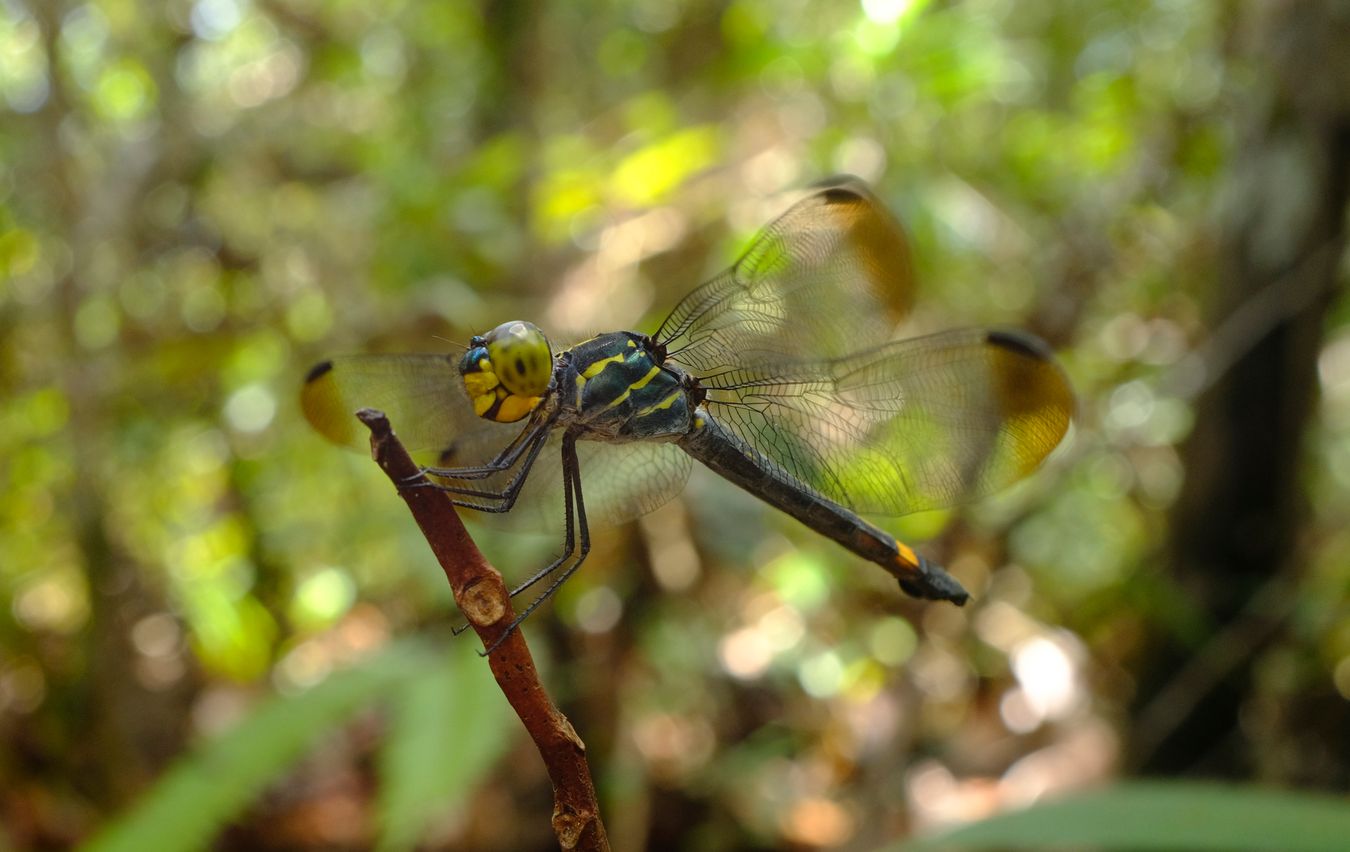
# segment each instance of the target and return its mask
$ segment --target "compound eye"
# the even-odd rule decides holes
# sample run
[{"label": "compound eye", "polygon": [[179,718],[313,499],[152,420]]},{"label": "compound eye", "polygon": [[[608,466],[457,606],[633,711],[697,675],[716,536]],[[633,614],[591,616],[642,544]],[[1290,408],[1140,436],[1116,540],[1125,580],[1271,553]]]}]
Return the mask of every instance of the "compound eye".
[{"label": "compound eye", "polygon": [[492,368],[502,385],[513,394],[528,397],[542,396],[547,389],[552,375],[553,361],[549,342],[541,330],[529,322],[513,321],[498,326],[483,337]]}]

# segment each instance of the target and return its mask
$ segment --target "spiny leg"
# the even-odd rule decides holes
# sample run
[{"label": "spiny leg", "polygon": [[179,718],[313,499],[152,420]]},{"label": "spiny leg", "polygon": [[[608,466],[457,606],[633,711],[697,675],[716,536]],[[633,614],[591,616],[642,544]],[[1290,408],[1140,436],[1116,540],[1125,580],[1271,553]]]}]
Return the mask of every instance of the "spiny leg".
[{"label": "spiny leg", "polygon": [[560,556],[513,589],[509,594],[513,598],[554,572],[571,557],[575,547],[574,485],[572,476],[567,474],[566,450],[564,449],[563,465],[564,469],[564,498],[565,526],[564,545]]},{"label": "spiny leg", "polygon": [[419,473],[408,477],[406,481],[412,485],[419,486],[423,484],[417,481],[427,475],[466,480],[484,479],[510,468],[520,457],[532,441],[542,433],[546,433],[556,418],[556,413],[547,416],[534,418],[487,464],[457,468],[441,467],[422,467]]},{"label": "spiny leg", "polygon": [[[573,575],[585,561],[590,549],[590,540],[582,490],[579,465],[575,447],[575,437],[565,433],[562,443],[562,457],[564,477],[575,492],[576,526],[580,541],[579,548],[574,561],[558,574],[548,588],[531,602],[493,643],[482,652],[483,657],[489,655],[540,605],[551,597],[563,583]],[[526,583],[523,588],[555,570],[566,561],[565,557]],[[568,530],[568,551],[570,554],[572,539],[572,525],[569,517]]]},{"label": "spiny leg", "polygon": [[[563,466],[563,478],[565,521],[564,546],[560,555],[548,565],[522,584],[509,593],[513,597],[554,571],[570,557],[575,546],[573,503],[573,488],[572,477],[567,473],[566,454],[564,449]],[[452,629],[452,635],[458,636],[471,626],[466,622]],[[508,630],[504,637],[519,623],[518,619]],[[537,454],[537,450],[531,455]]]},{"label": "spiny leg", "polygon": [[[528,476],[540,452],[547,442],[548,431],[541,431],[535,436],[535,440],[516,472],[512,476],[511,480],[499,491],[476,489],[427,481],[426,486],[454,495],[450,500],[455,506],[491,513],[506,513],[513,507]],[[494,503],[485,503],[459,498],[475,497],[498,502]]]}]

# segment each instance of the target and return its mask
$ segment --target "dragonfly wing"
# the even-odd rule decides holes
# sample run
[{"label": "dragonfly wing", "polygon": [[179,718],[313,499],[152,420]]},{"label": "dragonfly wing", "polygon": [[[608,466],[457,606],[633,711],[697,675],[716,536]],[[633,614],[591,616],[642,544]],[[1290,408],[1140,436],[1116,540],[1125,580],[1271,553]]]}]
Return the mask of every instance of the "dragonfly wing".
[{"label": "dragonfly wing", "polygon": [[896,515],[952,505],[997,491],[1030,473],[1057,446],[1069,427],[1075,402],[1066,377],[1038,339],[1008,331],[962,330],[885,344],[857,354],[830,360],[748,366],[704,380],[709,411],[768,460],[766,467],[774,476],[789,476],[838,503],[864,513]]},{"label": "dragonfly wing", "polygon": [[401,442],[411,452],[434,464],[462,466],[481,464],[493,458],[519,431],[521,426],[492,422],[476,416],[466,393],[454,357],[446,355],[356,355],[340,357],[319,364],[309,373],[301,392],[302,411],[316,430],[335,443],[362,449],[368,448],[368,432],[353,415],[361,407],[384,410]]},{"label": "dragonfly wing", "polygon": [[[335,358],[313,368],[300,395],[303,412],[315,429],[334,442],[360,449],[368,448],[368,433],[353,414],[366,406],[384,410],[404,446],[427,463],[443,466],[476,466],[491,460],[520,432],[521,424],[500,424],[474,414],[453,357],[441,355],[358,355]],[[615,525],[661,506],[681,490],[690,472],[691,459],[671,443],[610,444],[584,441],[577,445],[588,521],[594,529]],[[547,438],[512,510],[507,514],[474,513],[484,519],[503,518],[512,528],[561,534],[565,518],[561,471],[560,432]],[[514,468],[474,482],[458,481],[453,484],[499,493],[516,473]]]},{"label": "dragonfly wing", "polygon": [[[674,444],[652,442],[610,443],[580,441],[577,445],[583,496],[589,525],[592,531],[616,526],[658,508],[681,492],[690,473],[693,460]],[[530,473],[513,509],[505,516],[484,515],[482,519],[492,524],[494,518],[500,518],[513,529],[562,535],[565,521],[561,471],[561,431],[549,437]]]},{"label": "dragonfly wing", "polygon": [[[581,440],[577,445],[583,495],[590,527],[601,529],[617,525],[647,513],[666,503],[683,489],[691,470],[693,460],[671,443],[637,442],[615,444]],[[563,498],[561,487],[561,454],[557,447],[561,438],[553,438],[545,450],[549,457],[541,459],[513,513],[523,510],[532,526],[540,528],[540,515],[547,524],[562,516]]]},{"label": "dragonfly wing", "polygon": [[829,357],[856,351],[889,338],[897,322],[910,310],[915,292],[909,245],[899,224],[861,183],[853,179],[838,179],[803,199],[762,230],[735,265],[683,298],[653,337],[666,346],[671,359],[707,375],[756,358]]},{"label": "dragonfly wing", "polygon": [[601,525],[613,525],[633,519],[659,508],[681,492],[687,482],[692,466],[692,459],[674,444],[661,442],[638,442],[615,444],[582,441],[578,446],[583,491],[589,517],[594,516]]}]

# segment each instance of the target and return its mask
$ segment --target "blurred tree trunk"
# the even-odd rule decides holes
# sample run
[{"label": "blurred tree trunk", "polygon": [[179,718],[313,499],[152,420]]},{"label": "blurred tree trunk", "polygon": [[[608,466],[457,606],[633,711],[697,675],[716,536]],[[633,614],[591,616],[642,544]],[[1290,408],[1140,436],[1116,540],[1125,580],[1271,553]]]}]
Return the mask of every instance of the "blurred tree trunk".
[{"label": "blurred tree trunk", "polygon": [[[98,245],[131,244],[135,219],[119,213],[140,208],[158,160],[143,151],[139,159],[122,150],[103,150],[98,153],[120,164],[114,175],[101,180],[78,162],[68,136],[86,133],[85,117],[71,92],[59,33],[64,7],[54,3],[35,5],[49,63],[50,94],[44,108],[33,117],[33,130],[45,137],[48,162],[38,178],[52,207],[48,214],[63,227],[72,256],[71,266],[59,279],[51,305],[60,347],[52,353],[57,379],[70,406],[68,438],[77,478],[62,503],[82,556],[89,590],[90,622],[83,651],[83,676],[73,680],[71,692],[56,698],[66,704],[61,741],[76,744],[70,754],[54,757],[71,763],[61,770],[76,781],[79,792],[101,805],[120,806],[137,794],[180,748],[187,734],[187,707],[193,685],[182,678],[171,688],[149,688],[137,674],[138,654],[131,638],[132,627],[145,616],[166,611],[161,596],[142,581],[146,570],[110,535],[110,497],[102,455],[116,426],[108,402],[116,394],[107,377],[117,371],[100,364],[79,342],[75,319],[83,301],[97,285],[87,263]],[[159,91],[169,93],[171,52],[157,57]]]},{"label": "blurred tree trunk", "polygon": [[1342,755],[1350,741],[1350,712],[1328,683],[1316,716],[1318,730],[1292,731],[1298,725],[1278,720],[1292,732],[1271,742],[1268,724],[1251,725],[1262,688],[1256,677],[1263,652],[1276,644],[1287,626],[1304,563],[1298,538],[1307,507],[1300,483],[1303,442],[1316,398],[1316,361],[1345,243],[1344,225],[1350,175],[1350,7],[1341,1],[1249,4],[1241,26],[1252,44],[1240,62],[1257,64],[1245,138],[1227,183],[1221,228],[1206,390],[1197,401],[1195,430],[1182,451],[1187,480],[1171,517],[1168,556],[1179,591],[1205,624],[1204,629],[1159,638],[1140,667],[1137,720],[1126,760],[1142,773],[1195,774],[1295,783],[1329,783],[1346,772],[1347,759],[1321,760],[1322,771],[1292,756],[1309,743]]}]

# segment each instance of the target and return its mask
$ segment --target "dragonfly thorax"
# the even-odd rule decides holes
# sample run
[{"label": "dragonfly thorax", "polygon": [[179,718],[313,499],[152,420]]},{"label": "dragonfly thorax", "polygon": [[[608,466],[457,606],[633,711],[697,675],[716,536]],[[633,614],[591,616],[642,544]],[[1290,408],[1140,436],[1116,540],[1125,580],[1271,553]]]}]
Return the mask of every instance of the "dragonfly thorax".
[{"label": "dragonfly thorax", "polygon": [[548,339],[539,328],[529,322],[511,321],[498,326],[486,334],[472,338],[469,349],[460,361],[459,370],[469,397],[478,416],[497,422],[516,422],[527,416],[536,408],[549,387],[553,371],[553,357]]}]

